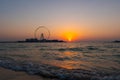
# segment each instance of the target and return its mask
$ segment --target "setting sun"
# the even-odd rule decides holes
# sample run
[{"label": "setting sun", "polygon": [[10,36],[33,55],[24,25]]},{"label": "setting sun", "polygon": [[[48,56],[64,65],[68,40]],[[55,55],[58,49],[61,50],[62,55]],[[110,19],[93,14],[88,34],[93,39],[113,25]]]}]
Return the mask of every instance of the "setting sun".
[{"label": "setting sun", "polygon": [[74,40],[73,39],[75,36],[75,34],[71,32],[66,32],[64,35],[66,40],[70,42]]},{"label": "setting sun", "polygon": [[68,37],[68,41],[71,41],[73,39],[70,37]]},{"label": "setting sun", "polygon": [[73,35],[70,34],[66,35],[68,41],[72,41],[72,36]]}]

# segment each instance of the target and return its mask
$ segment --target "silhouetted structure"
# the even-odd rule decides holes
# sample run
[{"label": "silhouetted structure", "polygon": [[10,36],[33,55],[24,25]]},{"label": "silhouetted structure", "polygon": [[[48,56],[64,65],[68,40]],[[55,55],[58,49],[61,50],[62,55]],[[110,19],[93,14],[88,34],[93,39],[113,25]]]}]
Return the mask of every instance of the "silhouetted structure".
[{"label": "silhouetted structure", "polygon": [[116,41],[112,41],[115,43],[120,43],[120,40],[114,40]]},{"label": "silhouetted structure", "polygon": [[39,40],[35,38],[29,38],[31,39],[27,39],[24,41],[17,41],[20,43],[29,42],[27,43],[38,42],[66,42],[62,40],[47,40],[45,39]]},{"label": "silhouetted structure", "polygon": [[44,40],[45,38],[44,39],[44,35],[45,34],[41,33],[40,40]]},{"label": "silhouetted structure", "polygon": [[30,38],[32,39],[26,39],[25,42],[37,42],[39,41],[35,38]]},{"label": "silhouetted structure", "polygon": [[[34,36],[35,38],[24,39],[26,40],[24,41],[17,41],[21,43],[26,42],[30,42],[28,43],[33,42],[66,42],[62,40],[49,40],[50,35],[50,31],[45,27],[43,26],[38,27],[35,31],[34,34]],[[38,40],[36,36],[37,35],[37,31],[41,28],[45,28],[43,29],[47,30],[48,34],[48,37],[45,38],[44,33],[41,33],[40,35],[40,39]]]}]

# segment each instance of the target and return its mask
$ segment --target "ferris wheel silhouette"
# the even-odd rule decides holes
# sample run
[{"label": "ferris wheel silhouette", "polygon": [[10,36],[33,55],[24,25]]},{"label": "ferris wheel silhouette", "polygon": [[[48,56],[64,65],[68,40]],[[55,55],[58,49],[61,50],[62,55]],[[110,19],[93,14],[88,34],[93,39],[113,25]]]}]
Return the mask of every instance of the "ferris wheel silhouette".
[{"label": "ferris wheel silhouette", "polygon": [[40,40],[48,40],[50,37],[50,33],[49,29],[44,26],[40,26],[35,30],[34,35],[35,39]]}]

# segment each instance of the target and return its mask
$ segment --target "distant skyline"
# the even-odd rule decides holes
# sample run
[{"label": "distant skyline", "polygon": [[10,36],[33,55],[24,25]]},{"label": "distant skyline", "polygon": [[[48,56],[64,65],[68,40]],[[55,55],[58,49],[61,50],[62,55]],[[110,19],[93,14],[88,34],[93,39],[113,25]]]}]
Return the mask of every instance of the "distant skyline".
[{"label": "distant skyline", "polygon": [[27,38],[33,38],[35,29],[40,26],[45,26],[49,29],[51,33],[51,38],[49,39],[55,39],[70,40],[74,41],[102,40],[120,40],[120,0],[0,0],[0,41],[6,41],[23,40]]}]

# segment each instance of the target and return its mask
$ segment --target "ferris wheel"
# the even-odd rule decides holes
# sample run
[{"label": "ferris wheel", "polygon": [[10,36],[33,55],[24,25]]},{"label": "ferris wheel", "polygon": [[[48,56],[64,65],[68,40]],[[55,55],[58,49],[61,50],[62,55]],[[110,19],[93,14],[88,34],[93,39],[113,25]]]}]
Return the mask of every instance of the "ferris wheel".
[{"label": "ferris wheel", "polygon": [[35,30],[34,35],[35,39],[40,40],[48,40],[50,37],[50,33],[49,29],[44,26],[40,26]]}]

